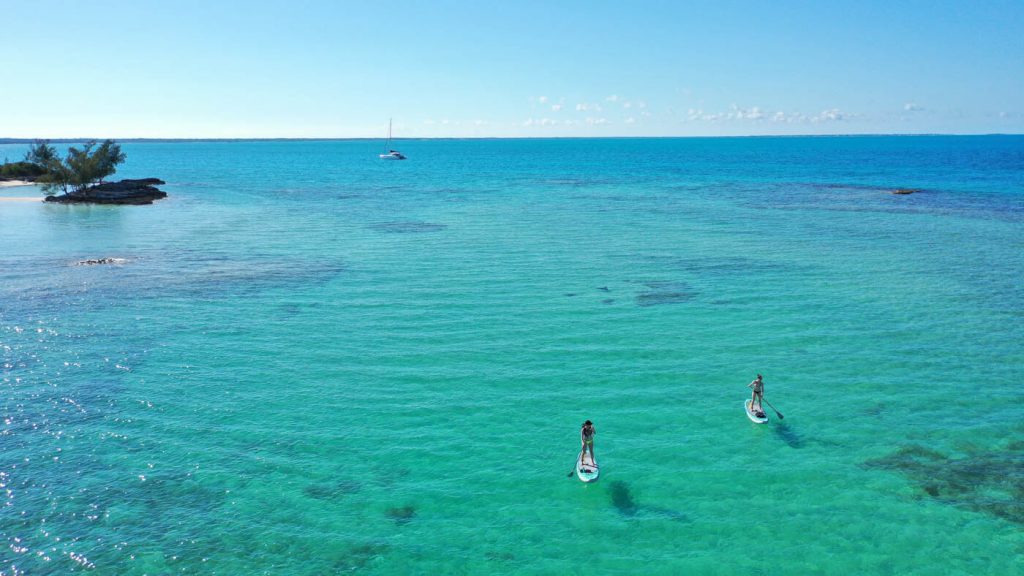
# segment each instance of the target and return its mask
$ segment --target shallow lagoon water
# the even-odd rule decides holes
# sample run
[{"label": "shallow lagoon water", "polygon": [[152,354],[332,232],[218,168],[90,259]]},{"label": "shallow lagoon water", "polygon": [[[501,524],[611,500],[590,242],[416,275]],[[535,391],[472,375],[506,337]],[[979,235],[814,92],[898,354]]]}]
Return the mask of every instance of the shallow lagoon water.
[{"label": "shallow lagoon water", "polygon": [[[0,204],[0,319],[3,507],[0,511],[3,574],[263,574],[548,573],[1005,574],[1024,572],[1024,410],[1019,379],[1024,367],[1024,137],[961,137],[404,141],[405,162],[379,162],[376,142],[128,142],[121,177],[162,177],[170,198],[148,208]],[[566,477],[578,449],[578,425],[594,419],[603,478],[591,486]],[[754,373],[765,373],[767,398],[786,416],[756,427],[741,409]],[[124,257],[123,265],[73,266],[78,259]],[[25,146],[1,145],[0,152],[15,159]],[[895,197],[890,190],[910,187],[923,192]]]}]

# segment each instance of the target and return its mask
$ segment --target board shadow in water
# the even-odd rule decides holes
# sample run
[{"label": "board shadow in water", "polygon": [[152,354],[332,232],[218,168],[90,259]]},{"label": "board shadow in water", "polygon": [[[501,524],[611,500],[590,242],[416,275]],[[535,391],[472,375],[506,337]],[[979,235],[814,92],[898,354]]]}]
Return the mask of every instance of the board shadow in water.
[{"label": "board shadow in water", "polygon": [[781,422],[771,426],[774,433],[790,447],[796,449],[802,448],[804,444],[803,438],[787,423]]},{"label": "board shadow in water", "polygon": [[650,505],[641,505],[635,499],[627,483],[623,481],[612,481],[609,486],[609,494],[613,505],[620,514],[628,518],[660,518],[678,522],[688,522],[689,518],[683,513],[663,507]]}]

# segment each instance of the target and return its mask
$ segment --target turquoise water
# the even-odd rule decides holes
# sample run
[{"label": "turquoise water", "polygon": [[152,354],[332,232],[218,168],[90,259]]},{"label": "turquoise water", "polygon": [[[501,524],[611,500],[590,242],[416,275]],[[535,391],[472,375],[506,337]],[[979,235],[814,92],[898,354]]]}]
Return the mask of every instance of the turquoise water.
[{"label": "turquoise water", "polygon": [[[1024,286],[1024,136],[721,139],[401,141],[407,162],[380,162],[378,142],[128,142],[121,177],[161,176],[171,197],[151,207],[93,207],[0,202],[1,495],[0,574],[17,574],[569,574],[1005,574],[1024,573]],[[568,477],[577,452],[579,424],[593,419],[602,478],[590,486]],[[786,418],[754,426],[741,409],[756,372],[765,374],[766,397]],[[73,266],[78,259],[123,257],[121,265]],[[18,158],[26,147],[0,144],[0,155]],[[888,194],[900,186],[924,189],[908,197]],[[7,188],[3,196],[30,196],[32,189]]]}]

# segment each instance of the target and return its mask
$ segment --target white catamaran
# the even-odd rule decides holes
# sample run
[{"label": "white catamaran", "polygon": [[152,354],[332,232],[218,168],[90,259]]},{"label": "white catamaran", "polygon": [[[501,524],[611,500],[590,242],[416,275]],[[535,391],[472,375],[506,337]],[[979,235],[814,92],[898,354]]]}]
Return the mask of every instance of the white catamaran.
[{"label": "white catamaran", "polygon": [[403,160],[407,158],[398,151],[391,149],[392,131],[392,121],[389,117],[389,124],[387,140],[385,147],[385,153],[379,155],[380,158],[386,160]]}]

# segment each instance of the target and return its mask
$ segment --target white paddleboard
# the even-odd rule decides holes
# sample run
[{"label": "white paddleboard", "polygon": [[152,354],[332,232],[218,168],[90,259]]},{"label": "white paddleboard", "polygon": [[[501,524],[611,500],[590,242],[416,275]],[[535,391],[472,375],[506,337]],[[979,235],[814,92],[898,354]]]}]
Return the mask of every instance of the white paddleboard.
[{"label": "white paddleboard", "polygon": [[576,468],[576,472],[578,477],[582,482],[589,483],[597,480],[599,476],[599,468],[595,460],[592,459],[592,456],[588,450],[584,461],[584,453],[581,451],[578,457]]},{"label": "white paddleboard", "polygon": [[751,409],[751,400],[747,399],[744,404],[745,410],[747,415],[750,420],[754,422],[759,424],[763,424],[768,422],[767,412],[764,412],[764,417],[758,417]]}]

